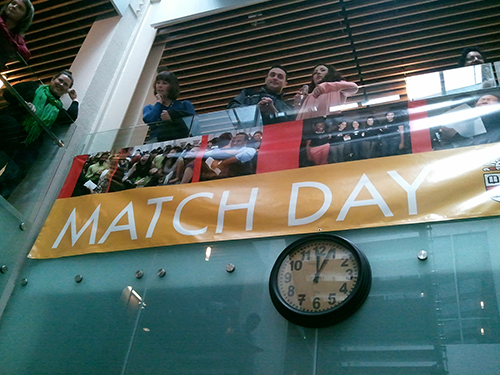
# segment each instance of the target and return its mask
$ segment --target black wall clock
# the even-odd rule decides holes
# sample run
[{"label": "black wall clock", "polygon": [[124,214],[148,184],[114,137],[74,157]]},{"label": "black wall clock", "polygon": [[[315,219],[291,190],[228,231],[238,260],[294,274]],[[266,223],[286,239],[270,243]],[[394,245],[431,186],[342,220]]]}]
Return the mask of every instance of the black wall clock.
[{"label": "black wall clock", "polygon": [[323,327],[337,323],[345,319],[355,312],[367,298],[371,284],[371,271],[369,263],[364,254],[351,242],[339,236],[322,234],[308,236],[289,245],[279,256],[271,272],[269,284],[271,298],[274,305],[283,317],[295,324],[307,327]]}]

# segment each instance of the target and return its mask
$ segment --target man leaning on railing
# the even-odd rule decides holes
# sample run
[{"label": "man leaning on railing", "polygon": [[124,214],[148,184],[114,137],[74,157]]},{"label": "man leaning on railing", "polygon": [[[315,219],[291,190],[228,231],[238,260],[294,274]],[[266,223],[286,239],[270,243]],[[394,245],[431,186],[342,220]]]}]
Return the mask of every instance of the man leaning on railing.
[{"label": "man leaning on railing", "polygon": [[293,106],[285,102],[283,98],[283,90],[287,83],[287,72],[282,66],[276,65],[269,70],[265,79],[264,86],[258,91],[254,89],[245,89],[241,91],[239,95],[232,99],[228,105],[228,109],[239,108],[237,107],[256,105],[259,109],[262,116],[263,125],[281,122],[291,121],[295,119],[294,110]]},{"label": "man leaning on railing", "polygon": [[[6,90],[3,97],[9,102],[9,106],[0,112],[0,149],[10,160],[8,164],[0,166],[3,172],[0,178],[0,194],[6,198],[11,194],[14,189],[26,175],[36,159],[43,144],[43,138],[44,130],[37,119],[31,114],[27,112],[14,93]],[[54,125],[69,125],[77,119],[79,107],[76,90],[72,89],[73,83],[72,73],[68,71],[62,71],[55,75],[48,85],[40,85],[36,82],[22,82],[13,87],[27,103],[35,115],[49,129]],[[60,98],[67,93],[73,102],[66,111]]]}]

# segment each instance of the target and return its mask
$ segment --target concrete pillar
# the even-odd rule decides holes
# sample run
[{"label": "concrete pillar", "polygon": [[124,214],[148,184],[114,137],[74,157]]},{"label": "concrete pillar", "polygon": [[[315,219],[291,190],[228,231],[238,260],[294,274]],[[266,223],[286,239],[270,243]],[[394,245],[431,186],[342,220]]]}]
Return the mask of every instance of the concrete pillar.
[{"label": "concrete pillar", "polygon": [[[157,31],[151,25],[151,19],[160,3],[145,1],[138,13],[136,7],[129,6],[121,17],[99,20],[94,24],[76,58],[71,68],[75,78],[75,87],[78,92],[81,104],[79,118],[77,122],[77,138],[72,141],[85,143],[81,153],[91,153],[111,149],[119,130],[122,126],[151,49]],[[136,123],[141,119],[132,119]]]}]

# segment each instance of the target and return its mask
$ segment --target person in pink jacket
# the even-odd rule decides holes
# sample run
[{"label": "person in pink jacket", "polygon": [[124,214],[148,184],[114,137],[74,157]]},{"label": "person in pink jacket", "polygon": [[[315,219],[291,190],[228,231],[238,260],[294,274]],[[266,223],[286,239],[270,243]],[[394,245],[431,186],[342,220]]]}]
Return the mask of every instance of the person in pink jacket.
[{"label": "person in pink jacket", "polygon": [[337,111],[331,112],[330,107],[341,105],[346,102],[346,98],[357,93],[358,87],[355,83],[344,81],[341,75],[333,66],[326,64],[319,64],[314,68],[310,85],[306,85],[294,96],[294,103],[295,107],[298,111],[297,120],[312,118],[329,115]]},{"label": "person in pink jacket", "polygon": [[12,0],[4,5],[0,10],[0,65],[2,66],[7,62],[15,58],[16,51],[25,60],[29,59],[31,55],[24,41],[23,36],[31,24],[34,16],[34,9],[32,3],[28,0]]}]

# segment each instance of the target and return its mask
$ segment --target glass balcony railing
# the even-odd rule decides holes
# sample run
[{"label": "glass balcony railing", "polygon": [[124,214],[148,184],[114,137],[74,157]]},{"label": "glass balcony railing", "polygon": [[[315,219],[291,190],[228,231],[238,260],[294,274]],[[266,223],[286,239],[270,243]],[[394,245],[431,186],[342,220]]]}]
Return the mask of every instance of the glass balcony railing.
[{"label": "glass balcony railing", "polygon": [[[100,175],[105,170],[113,172],[121,168],[119,175],[123,180],[142,153],[147,153],[153,172],[136,186],[187,182],[255,173],[261,144],[266,141],[266,130],[258,106],[248,106],[178,119],[176,124],[185,128],[190,137],[160,141],[150,136],[152,127],[168,127],[170,122],[145,124],[89,134],[71,152],[66,149],[74,134],[74,126],[44,128],[44,141],[34,156],[13,153],[6,149],[0,149],[0,180],[1,194],[11,206],[28,220],[37,211],[42,197],[49,193],[56,195],[49,187],[58,170],[67,168],[69,162],[75,155],[86,155],[80,179],[71,195],[87,194],[114,190],[98,188]],[[327,113],[304,121],[297,167],[306,167],[325,162],[332,163],[465,146],[497,141],[495,122],[499,116],[498,94],[500,90],[497,79],[500,63],[492,63],[414,76],[406,79],[407,102],[398,95],[369,94],[371,85],[359,87],[365,95],[341,106],[331,106]],[[245,159],[248,165],[235,172],[216,170],[221,149],[230,147],[230,140],[238,133],[246,133]],[[322,122],[322,138],[328,137],[329,149],[326,161],[320,161],[309,154],[310,145],[319,142],[313,136],[317,122]],[[197,159],[201,160],[201,168],[197,177],[184,172],[188,165]],[[278,124],[295,117],[296,112],[278,114],[270,121]],[[97,168],[90,179],[89,168],[105,153],[104,167]],[[22,100],[20,108],[28,115],[30,107]],[[117,176],[116,189],[125,188]],[[90,188],[82,186],[89,181]],[[388,82],[379,82],[380,87]],[[208,165],[212,159],[217,162]],[[392,120],[387,116],[392,112]]]},{"label": "glass balcony railing", "polygon": [[470,92],[499,86],[495,78],[493,64],[482,64],[436,72],[406,78],[406,87],[409,100],[417,100]]},{"label": "glass balcony railing", "polygon": [[[373,85],[359,86],[363,96],[341,106],[331,106],[325,114],[318,113],[316,119],[323,119],[324,133],[329,136],[330,150],[327,162],[338,162],[424,151],[488,142],[486,130],[497,117],[498,106],[477,105],[482,94],[497,94],[499,85],[494,75],[500,69],[499,62],[448,70],[406,78],[406,90],[408,101],[403,101],[399,95],[369,94]],[[264,126],[258,106],[248,106],[178,119],[176,125],[185,128],[190,137],[160,141],[150,136],[152,127],[170,127],[170,122],[145,124],[89,134],[71,154],[65,156],[64,144],[68,144],[74,132],[72,128],[42,128],[45,133],[43,148],[38,150],[39,157],[21,156],[0,148],[0,184],[3,196],[18,210],[32,212],[34,202],[38,201],[36,192],[44,193],[52,179],[50,171],[55,174],[61,161],[77,155],[90,155],[86,165],[92,164],[99,155],[105,151],[110,158],[105,163],[109,166],[113,158],[126,160],[130,164],[138,152],[149,152],[156,156],[172,149],[178,150],[173,159],[183,156],[194,147],[203,153],[215,148],[227,147],[225,138],[230,138],[239,133],[245,133],[249,136],[247,143],[251,146],[260,146]],[[316,122],[314,118],[305,121],[299,165],[303,167],[317,164],[307,154],[307,144],[310,139]],[[289,113],[278,113],[271,122],[278,123],[295,118],[296,110]],[[8,88],[27,115],[30,110],[29,105],[18,97],[14,89]],[[416,143],[416,133],[422,134],[423,129],[426,134],[425,148]],[[415,121],[415,114],[426,112],[426,118]],[[393,121],[388,120],[387,113],[393,111]],[[37,116],[30,114],[39,123],[44,124]],[[254,173],[255,165],[246,172]],[[388,82],[374,84],[383,86]],[[341,138],[343,142],[333,142]],[[425,105],[420,102],[425,99]]]},{"label": "glass balcony railing", "polygon": [[[63,126],[47,126],[49,114],[42,111],[36,111],[37,106],[28,97],[35,96],[35,90],[43,83],[39,80],[21,83],[12,87],[2,74],[3,97],[6,102],[0,112],[0,192],[0,241],[2,248],[0,255],[0,295],[8,287],[10,276],[18,270],[24,259],[23,253],[37,234],[34,224],[42,208],[56,198],[58,189],[51,189],[58,171],[65,162],[63,157],[68,156],[66,146],[73,139],[74,127],[70,118],[64,118],[64,112],[60,112]],[[6,61],[5,50],[1,50],[0,66]]]},{"label": "glass balcony railing", "polygon": [[[289,157],[298,159],[295,167],[307,167],[319,164],[343,162],[490,143],[500,141],[500,135],[496,125],[500,118],[499,89],[493,63],[409,77],[406,82],[408,101],[385,95],[374,98],[368,96],[367,100],[350,102],[343,106],[331,106],[328,114],[304,120],[299,149]],[[162,141],[149,137],[151,127],[172,126],[170,122],[138,125],[89,135],[82,146],[82,154],[88,155],[73,195],[109,192],[138,187],[195,182],[256,173],[263,154],[270,151],[267,145],[283,141],[266,130],[258,106],[248,106],[184,118],[176,122],[188,130],[190,137]],[[296,116],[296,112],[278,114],[271,121],[284,133],[290,130],[289,123],[280,123]],[[222,161],[234,154],[243,160],[238,167],[223,168]],[[323,160],[311,154],[311,148],[321,146],[325,149]],[[142,159],[146,172],[139,175],[131,168]],[[244,135],[243,144],[234,145],[237,134]],[[104,154],[105,161],[99,166],[98,159]]]}]

